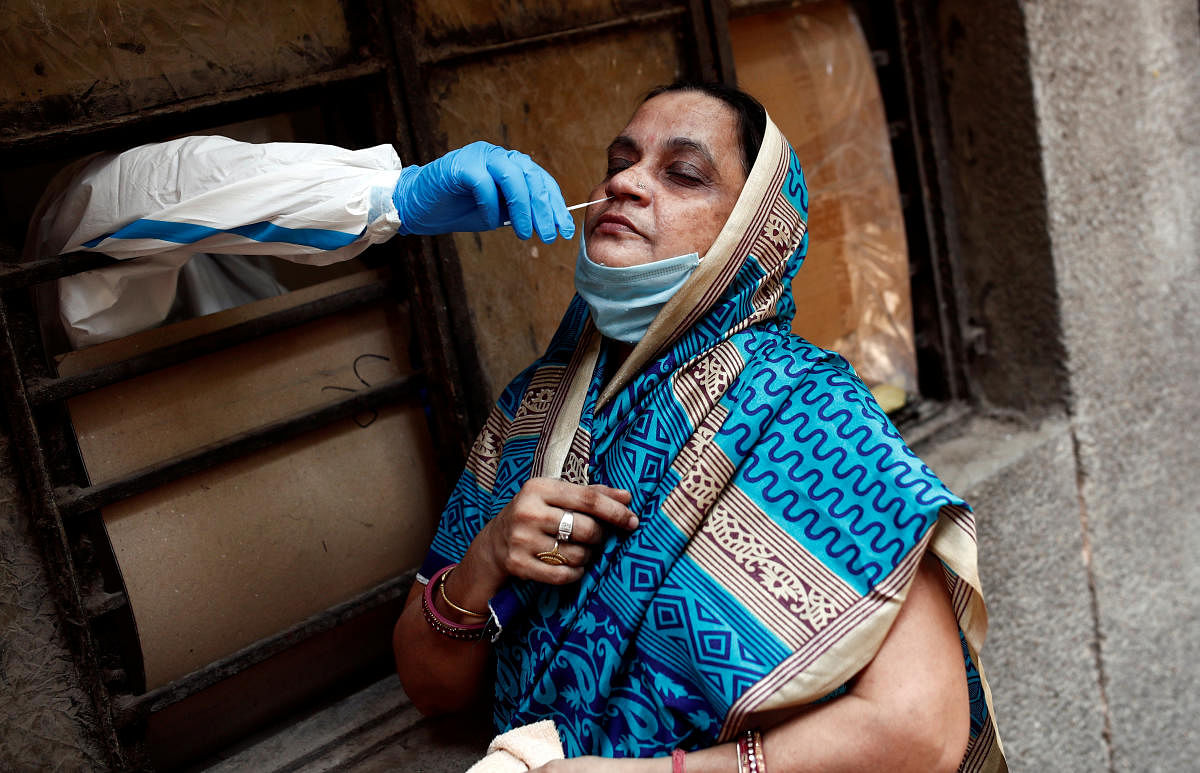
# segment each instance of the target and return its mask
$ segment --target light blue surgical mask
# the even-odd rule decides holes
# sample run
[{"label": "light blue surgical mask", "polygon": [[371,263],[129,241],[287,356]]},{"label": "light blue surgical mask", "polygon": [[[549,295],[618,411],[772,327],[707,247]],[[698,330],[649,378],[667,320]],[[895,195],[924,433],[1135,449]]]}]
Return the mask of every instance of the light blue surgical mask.
[{"label": "light blue surgical mask", "polygon": [[661,309],[688,279],[700,262],[699,254],[695,252],[646,264],[623,267],[611,267],[594,263],[587,255],[586,241],[581,233],[575,276],[575,286],[578,293],[588,305],[593,319],[600,332],[607,337],[630,344],[640,341],[652,321]]}]

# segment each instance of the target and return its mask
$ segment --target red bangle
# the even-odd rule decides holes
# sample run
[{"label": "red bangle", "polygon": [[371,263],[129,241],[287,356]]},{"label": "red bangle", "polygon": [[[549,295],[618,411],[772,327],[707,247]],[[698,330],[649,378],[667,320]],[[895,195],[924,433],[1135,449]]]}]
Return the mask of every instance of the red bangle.
[{"label": "red bangle", "polygon": [[675,748],[672,753],[672,773],[685,773],[685,760],[686,752],[680,748]]},{"label": "red bangle", "polygon": [[457,564],[450,564],[434,574],[426,585],[422,597],[423,614],[430,626],[438,633],[453,639],[465,641],[478,641],[484,638],[486,627],[486,622],[475,625],[463,626],[449,619],[437,611],[433,598],[434,589],[443,579],[446,574],[454,568]]}]

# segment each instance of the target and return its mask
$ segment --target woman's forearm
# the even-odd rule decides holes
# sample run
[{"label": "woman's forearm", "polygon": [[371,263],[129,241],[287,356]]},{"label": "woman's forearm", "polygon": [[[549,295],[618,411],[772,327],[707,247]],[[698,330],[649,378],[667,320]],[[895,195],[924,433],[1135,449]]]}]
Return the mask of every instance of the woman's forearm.
[{"label": "woman's forearm", "polygon": [[490,643],[486,641],[458,641],[440,634],[429,625],[423,614],[421,596],[426,587],[418,582],[412,589],[393,633],[393,647],[398,675],[410,700],[423,714],[430,715],[459,710],[468,707],[479,694],[488,664]]},{"label": "woman's forearm", "polygon": [[[398,675],[409,697],[421,712],[428,715],[458,710],[469,706],[479,694],[488,664],[490,644],[487,640],[461,641],[437,632],[425,617],[423,597],[427,587],[417,582],[411,590],[393,633],[393,647]],[[430,583],[442,583],[441,587],[430,587],[430,602],[441,617],[461,626],[481,626],[486,620],[489,599],[499,590],[506,578],[490,555],[486,527],[453,571]],[[482,616],[464,616],[459,609],[478,610]],[[443,599],[453,599],[459,610],[449,605]]]},{"label": "woman's forearm", "polygon": [[[867,770],[886,770],[890,773],[956,771],[966,746],[969,730],[969,700],[956,620],[941,578],[941,569],[935,557],[925,556],[899,614],[875,658],[860,672],[848,694],[802,712],[763,733],[767,772],[771,773],[849,772]],[[736,773],[727,749],[716,747],[687,756],[687,773]]]}]

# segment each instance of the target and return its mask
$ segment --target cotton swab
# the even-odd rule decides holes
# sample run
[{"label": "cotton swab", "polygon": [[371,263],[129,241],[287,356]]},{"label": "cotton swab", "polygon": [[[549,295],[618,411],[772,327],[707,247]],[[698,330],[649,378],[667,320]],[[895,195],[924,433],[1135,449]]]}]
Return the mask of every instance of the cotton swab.
[{"label": "cotton swab", "polygon": [[[614,196],[609,196],[604,198],[574,205],[567,207],[567,211],[572,211],[615,198]],[[511,226],[511,221],[504,221],[501,226]]]}]

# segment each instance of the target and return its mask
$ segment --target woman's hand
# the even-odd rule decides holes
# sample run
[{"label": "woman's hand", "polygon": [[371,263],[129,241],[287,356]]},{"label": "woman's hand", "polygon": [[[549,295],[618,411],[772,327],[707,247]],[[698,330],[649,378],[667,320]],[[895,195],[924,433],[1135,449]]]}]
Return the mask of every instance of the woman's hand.
[{"label": "woman's hand", "polygon": [[[592,547],[602,542],[605,528],[635,529],[639,520],[629,508],[630,492],[598,485],[583,486],[545,477],[527,481],[510,503],[478,533],[457,567],[445,577],[432,602],[440,614],[464,625],[478,625],[487,614],[489,601],[511,576],[551,584],[565,584],[580,579],[591,556]],[[411,590],[393,634],[397,671],[408,695],[421,712],[428,715],[463,709],[475,699],[486,680],[490,649],[486,642],[454,641],[432,630],[422,613],[422,584],[416,583]],[[557,539],[565,511],[573,512],[569,541]],[[555,550],[567,563],[554,566],[539,559],[537,555]],[[454,605],[445,605],[441,594]]]},{"label": "woman's hand", "polygon": [[[485,609],[488,600],[511,577],[558,585],[571,583],[581,578],[592,555],[592,547],[603,542],[606,525],[628,530],[636,528],[639,520],[629,508],[631,493],[601,485],[579,485],[553,478],[535,478],[526,482],[505,508],[477,536],[456,570],[447,581],[445,591],[458,605],[473,609]],[[558,541],[559,528],[570,511],[570,540]],[[541,560],[537,555],[554,552],[555,547],[565,563],[555,565]]]}]

